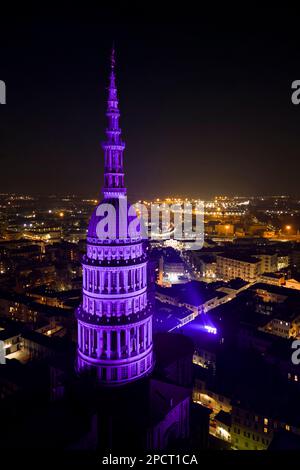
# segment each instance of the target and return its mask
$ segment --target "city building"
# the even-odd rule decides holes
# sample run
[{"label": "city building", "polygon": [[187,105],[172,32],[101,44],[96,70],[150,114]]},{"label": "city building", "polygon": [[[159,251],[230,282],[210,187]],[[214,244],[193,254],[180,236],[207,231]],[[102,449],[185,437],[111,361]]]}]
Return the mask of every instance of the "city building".
[{"label": "city building", "polygon": [[280,253],[282,254],[278,254],[278,258],[277,269],[280,270],[286,268],[290,265],[290,256],[288,254]]},{"label": "city building", "polygon": [[21,342],[22,344],[21,335],[21,330],[20,326],[14,323],[8,323],[0,327],[0,337],[1,347],[4,351],[4,356],[8,358],[13,358],[15,354],[21,349]]},{"label": "city building", "polygon": [[277,271],[278,267],[278,258],[277,253],[262,253],[264,254],[259,254],[255,255],[261,260],[261,272],[264,273],[268,273]]},{"label": "city building", "polygon": [[185,307],[193,312],[193,318],[202,313],[205,313],[226,301],[228,297],[226,293],[217,290],[203,282],[197,281],[191,281],[184,284],[175,284],[170,287],[162,287],[158,285],[156,289],[156,298],[161,302],[163,302],[180,307]]},{"label": "city building", "polygon": [[253,282],[257,281],[262,271],[261,267],[262,263],[260,259],[251,256],[247,256],[234,254],[223,254],[221,255],[217,255],[216,275],[218,279],[228,280],[236,278],[240,278],[248,282]]},{"label": "city building", "polygon": [[161,302],[157,299],[156,299],[154,312],[153,317],[153,332],[170,332],[180,327],[194,319],[194,313],[188,308],[175,306],[169,303],[165,302]]},{"label": "city building", "polygon": [[152,247],[150,255],[151,255],[151,259],[154,263],[156,267],[157,277],[157,283],[160,285],[170,285],[178,283],[184,283],[189,280],[185,263],[178,251],[171,247],[166,247],[160,248]]},{"label": "city building", "polygon": [[199,257],[198,260],[200,271],[201,277],[208,279],[215,279],[216,277],[216,261],[215,257],[210,255],[206,255],[206,256]]}]

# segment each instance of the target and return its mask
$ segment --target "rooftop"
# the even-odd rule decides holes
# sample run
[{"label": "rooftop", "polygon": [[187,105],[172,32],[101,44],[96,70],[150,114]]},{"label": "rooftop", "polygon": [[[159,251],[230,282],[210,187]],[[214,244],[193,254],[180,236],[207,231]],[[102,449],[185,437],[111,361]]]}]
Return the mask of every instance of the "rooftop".
[{"label": "rooftop", "polygon": [[209,286],[209,284],[202,282],[193,280],[184,284],[175,284],[170,287],[155,286],[158,293],[164,294],[172,298],[177,298],[180,303],[193,305],[196,306],[200,306],[210,300],[217,298],[223,298],[226,294],[222,292],[216,290]]},{"label": "rooftop", "polygon": [[184,307],[179,307],[161,302],[157,299],[155,302],[155,307],[153,315],[153,331],[156,332],[170,331],[180,325],[182,320],[187,317],[191,315],[191,310]]},{"label": "rooftop", "polygon": [[253,256],[249,256],[242,254],[238,253],[223,253],[218,255],[217,254],[217,259],[220,258],[224,258],[226,259],[238,261],[246,263],[255,264],[260,262],[260,259]]}]

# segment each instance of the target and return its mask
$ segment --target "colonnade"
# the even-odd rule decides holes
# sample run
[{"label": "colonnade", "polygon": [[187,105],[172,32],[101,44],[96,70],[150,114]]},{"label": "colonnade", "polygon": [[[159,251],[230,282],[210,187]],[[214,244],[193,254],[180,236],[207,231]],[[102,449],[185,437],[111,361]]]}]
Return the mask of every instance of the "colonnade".
[{"label": "colonnade", "polygon": [[128,268],[124,267],[117,269],[113,269],[101,267],[91,267],[87,265],[83,265],[83,288],[92,293],[103,293],[110,294],[126,293],[130,291],[140,290],[147,285],[147,268],[146,263]]},{"label": "colonnade", "polygon": [[90,314],[94,315],[101,316],[105,315],[106,317],[128,315],[139,312],[147,307],[147,292],[142,291],[142,293],[127,297],[122,297],[118,299],[111,299],[107,300],[106,298],[94,298],[88,295],[83,294],[83,309]]},{"label": "colonnade", "polygon": [[115,328],[111,327],[99,327],[80,322],[78,322],[78,344],[79,350],[86,356],[102,359],[117,359],[128,358],[140,354],[148,349],[152,343],[152,317],[149,317],[141,323],[135,324],[119,326]]}]

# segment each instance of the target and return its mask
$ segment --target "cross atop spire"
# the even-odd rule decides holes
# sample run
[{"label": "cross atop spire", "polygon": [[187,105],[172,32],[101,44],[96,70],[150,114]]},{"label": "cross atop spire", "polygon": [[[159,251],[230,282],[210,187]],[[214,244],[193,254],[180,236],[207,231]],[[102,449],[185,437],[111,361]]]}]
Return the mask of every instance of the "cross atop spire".
[{"label": "cross atop spire", "polygon": [[114,42],[113,40],[111,55],[111,70],[113,71],[115,67],[115,49]]}]

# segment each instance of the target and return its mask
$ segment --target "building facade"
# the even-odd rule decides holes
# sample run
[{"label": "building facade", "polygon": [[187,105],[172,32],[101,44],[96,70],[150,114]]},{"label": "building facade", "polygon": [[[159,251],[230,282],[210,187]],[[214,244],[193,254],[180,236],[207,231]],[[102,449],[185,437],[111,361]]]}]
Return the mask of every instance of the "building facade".
[{"label": "building facade", "polygon": [[[141,234],[138,217],[132,207],[127,204],[126,189],[124,185],[123,154],[125,145],[121,138],[121,130],[119,126],[119,110],[115,74],[115,58],[112,50],[111,65],[108,93],[106,140],[103,144],[105,165],[103,196],[103,200],[95,209],[90,220],[87,237],[87,252],[83,259],[83,301],[77,311],[78,329],[78,355],[77,368],[79,372],[90,370],[95,371],[101,384],[116,385],[128,383],[147,375],[153,368],[152,341],[152,308],[148,298],[148,267],[147,244]],[[130,231],[130,226],[136,228]]]},{"label": "building facade", "polygon": [[264,273],[269,273],[277,271],[278,262],[278,258],[276,253],[272,254],[258,254],[257,256],[261,261],[261,272]]},{"label": "building facade", "polygon": [[216,275],[218,279],[226,280],[230,280],[236,278],[240,278],[248,282],[256,282],[261,274],[261,260],[257,258],[251,257],[246,257],[230,255],[217,255]]}]

